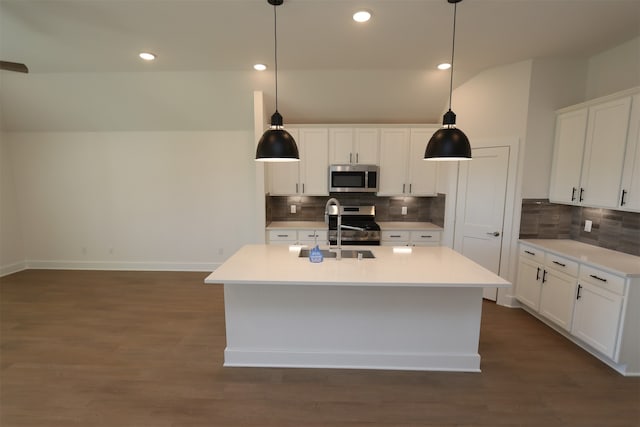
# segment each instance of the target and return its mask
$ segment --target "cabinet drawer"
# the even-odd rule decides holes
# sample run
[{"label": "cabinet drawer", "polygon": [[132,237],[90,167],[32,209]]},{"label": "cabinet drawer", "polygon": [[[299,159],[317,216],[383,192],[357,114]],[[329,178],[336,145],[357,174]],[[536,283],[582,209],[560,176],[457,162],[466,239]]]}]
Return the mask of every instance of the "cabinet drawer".
[{"label": "cabinet drawer", "polygon": [[408,243],[410,236],[410,231],[381,231],[381,240],[386,241],[397,242],[401,242]]},{"label": "cabinet drawer", "polygon": [[320,244],[326,243],[327,239],[327,230],[300,229],[298,232],[298,241],[316,241]]},{"label": "cabinet drawer", "polygon": [[549,253],[547,253],[545,257],[545,264],[548,268],[563,272],[575,278],[578,276],[578,263],[574,261],[568,259],[564,257]]},{"label": "cabinet drawer", "polygon": [[269,230],[268,235],[270,241],[297,241],[297,234],[296,230]]},{"label": "cabinet drawer", "polygon": [[438,242],[441,240],[441,231],[418,230],[419,231],[411,231],[410,236],[411,242],[415,243]]},{"label": "cabinet drawer", "polygon": [[545,252],[541,250],[527,245],[521,244],[520,247],[520,256],[521,256],[527,259],[534,260],[542,265],[544,262],[544,258]]},{"label": "cabinet drawer", "polygon": [[620,295],[624,295],[625,287],[625,280],[624,278],[596,268],[585,265],[581,265],[580,268],[579,280],[592,284]]}]

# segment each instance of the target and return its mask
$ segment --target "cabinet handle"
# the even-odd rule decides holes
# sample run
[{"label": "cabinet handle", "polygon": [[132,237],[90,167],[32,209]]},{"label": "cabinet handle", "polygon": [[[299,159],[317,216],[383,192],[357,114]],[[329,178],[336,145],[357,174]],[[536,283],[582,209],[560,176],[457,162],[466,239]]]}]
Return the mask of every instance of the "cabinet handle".
[{"label": "cabinet handle", "polygon": [[290,236],[287,234],[278,234],[277,237],[283,237],[281,238],[288,237]]},{"label": "cabinet handle", "polygon": [[535,253],[527,250],[524,250],[524,252],[533,256],[535,256]]},{"label": "cabinet handle", "polygon": [[575,194],[577,190],[577,188],[576,187],[572,187],[572,192],[571,201],[575,201]]},{"label": "cabinet handle", "polygon": [[410,183],[409,186],[409,192],[411,195],[412,191],[412,183]]},{"label": "cabinet handle", "polygon": [[419,237],[424,238],[432,238],[432,235],[422,235]]},{"label": "cabinet handle", "polygon": [[305,191],[305,185],[303,182],[302,187],[302,192],[304,195]]},{"label": "cabinet handle", "polygon": [[359,153],[356,153],[356,163],[359,163]]},{"label": "cabinet handle", "polygon": [[403,193],[405,193],[405,190],[406,184],[403,184],[402,194]]},{"label": "cabinet handle", "polygon": [[541,271],[540,267],[537,268],[536,280],[537,282],[540,278],[540,269]]},{"label": "cabinet handle", "polygon": [[545,283],[546,281],[546,277],[547,273],[546,268],[544,271],[543,269],[542,283]]},{"label": "cabinet handle", "polygon": [[582,287],[579,283],[578,285],[576,299],[577,300],[579,300],[581,297],[580,292],[582,288]]},{"label": "cabinet handle", "polygon": [[582,188],[580,188],[580,193],[579,200],[581,203],[584,199],[583,197],[584,189]]},{"label": "cabinet handle", "polygon": [[590,275],[590,277],[591,277],[598,280],[606,283],[607,281],[607,279],[602,278],[595,275]]},{"label": "cabinet handle", "polygon": [[350,153],[350,156],[349,163],[353,163],[352,157],[352,153]]},{"label": "cabinet handle", "polygon": [[566,264],[562,263],[559,262],[554,260],[555,261],[552,261],[554,264],[559,265],[563,267],[566,267]]},{"label": "cabinet handle", "polygon": [[295,192],[298,193],[299,186],[297,182],[296,184],[296,188]]},{"label": "cabinet handle", "polygon": [[391,238],[399,238],[402,236],[400,235],[390,235]]},{"label": "cabinet handle", "polygon": [[621,202],[620,205],[623,206],[624,206],[626,202],[625,201],[625,197],[627,192],[626,190],[622,190]]}]

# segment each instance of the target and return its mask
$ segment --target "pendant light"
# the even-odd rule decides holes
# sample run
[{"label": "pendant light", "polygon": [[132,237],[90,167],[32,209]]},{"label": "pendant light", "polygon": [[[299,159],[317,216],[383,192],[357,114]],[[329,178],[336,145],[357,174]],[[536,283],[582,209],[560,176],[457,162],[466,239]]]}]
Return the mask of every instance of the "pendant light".
[{"label": "pendant light", "polygon": [[270,129],[266,130],[259,141],[256,152],[256,161],[271,162],[286,162],[299,161],[299,152],[295,140],[287,131],[283,129],[283,119],[278,110],[278,82],[277,75],[278,71],[277,62],[277,15],[276,10],[277,6],[282,5],[284,0],[267,0],[269,4],[274,5],[274,18],[275,74],[275,112],[271,118],[271,124]]},{"label": "pendant light", "polygon": [[469,141],[466,135],[459,129],[455,128],[456,118],[455,113],[451,110],[451,106],[453,79],[453,70],[455,46],[455,37],[456,19],[457,3],[463,0],[446,0],[454,5],[453,36],[450,75],[449,109],[443,118],[443,127],[436,131],[429,141],[425,151],[424,160],[440,161],[471,160],[471,149]]}]

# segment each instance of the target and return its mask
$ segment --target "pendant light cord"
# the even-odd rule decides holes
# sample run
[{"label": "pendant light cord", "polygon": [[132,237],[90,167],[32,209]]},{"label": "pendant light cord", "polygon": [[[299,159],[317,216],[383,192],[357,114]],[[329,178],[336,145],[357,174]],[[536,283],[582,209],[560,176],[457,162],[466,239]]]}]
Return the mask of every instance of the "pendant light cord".
[{"label": "pendant light cord", "polygon": [[278,110],[278,67],[277,56],[278,58],[277,51],[277,13],[276,11],[277,5],[274,4],[274,51],[275,61],[274,59],[275,67],[275,99],[276,113]]},{"label": "pendant light cord", "polygon": [[454,3],[454,11],[453,30],[452,51],[451,58],[451,62],[450,85],[449,108],[451,111],[452,101],[452,97],[453,77],[454,63],[455,43],[456,25],[456,21],[457,3]]}]

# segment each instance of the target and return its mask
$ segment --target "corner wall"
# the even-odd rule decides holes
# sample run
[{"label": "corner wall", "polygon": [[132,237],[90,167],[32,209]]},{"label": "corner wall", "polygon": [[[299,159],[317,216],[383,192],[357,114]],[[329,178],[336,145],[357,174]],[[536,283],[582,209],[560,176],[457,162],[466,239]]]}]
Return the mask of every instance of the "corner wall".
[{"label": "corner wall", "polygon": [[0,277],[24,269],[25,255],[22,234],[22,226],[18,212],[15,186],[11,156],[10,147],[5,134],[0,131]]},{"label": "corner wall", "polygon": [[588,62],[587,83],[585,100],[588,100],[613,93],[640,85],[640,36],[626,42],[591,57]]}]

